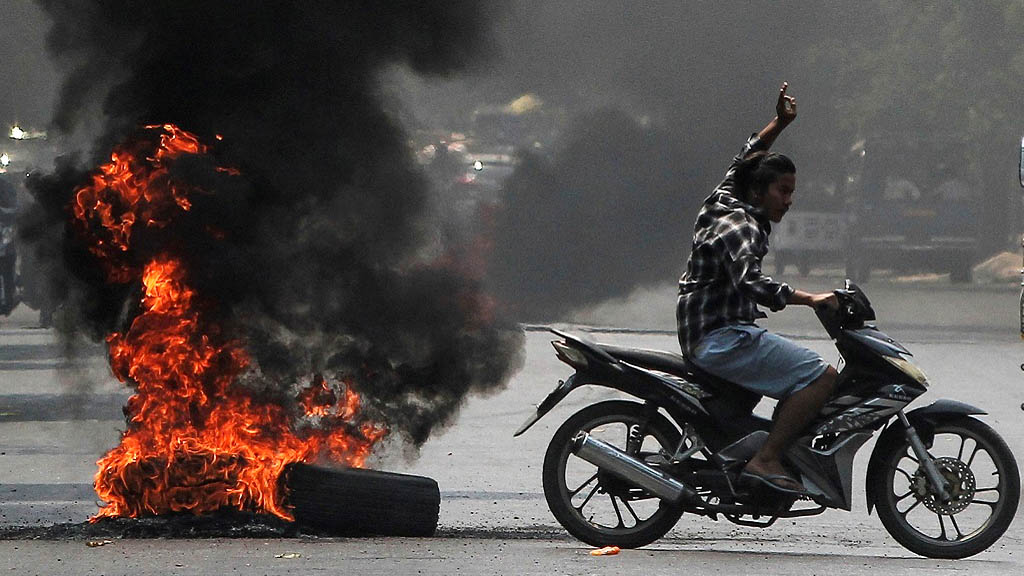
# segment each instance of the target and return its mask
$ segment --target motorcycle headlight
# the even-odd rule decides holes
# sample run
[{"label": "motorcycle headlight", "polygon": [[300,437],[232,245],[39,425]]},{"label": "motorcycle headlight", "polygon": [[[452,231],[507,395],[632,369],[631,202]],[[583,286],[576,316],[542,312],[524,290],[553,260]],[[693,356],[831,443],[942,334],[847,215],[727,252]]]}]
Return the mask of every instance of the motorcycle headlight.
[{"label": "motorcycle headlight", "polygon": [[928,386],[928,381],[926,375],[914,364],[902,356],[898,357],[884,356],[887,361],[902,372],[923,386]]}]

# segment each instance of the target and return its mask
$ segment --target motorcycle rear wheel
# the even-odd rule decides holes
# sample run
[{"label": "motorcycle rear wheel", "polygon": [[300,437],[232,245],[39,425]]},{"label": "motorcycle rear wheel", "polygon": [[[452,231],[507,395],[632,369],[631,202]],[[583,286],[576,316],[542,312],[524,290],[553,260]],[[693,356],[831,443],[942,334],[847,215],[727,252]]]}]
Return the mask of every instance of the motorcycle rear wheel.
[{"label": "motorcycle rear wheel", "polygon": [[680,433],[670,421],[659,413],[651,413],[641,404],[629,401],[611,400],[588,406],[570,417],[555,433],[546,452],[542,474],[545,497],[554,516],[571,535],[588,544],[599,547],[615,545],[624,548],[636,548],[658,540],[676,524],[683,512],[680,508],[670,506],[642,490],[599,470],[596,466],[577,457],[572,451],[573,440],[580,431],[585,431],[625,452],[630,428],[646,425],[646,431],[634,456],[656,465],[673,452],[680,439]]},{"label": "motorcycle rear wheel", "polygon": [[931,558],[958,559],[968,557],[985,550],[1003,535],[1016,514],[1020,493],[1020,476],[1014,457],[1004,440],[988,425],[971,417],[955,417],[936,424],[934,439],[929,449],[942,475],[948,480],[952,497],[949,502],[940,502],[931,487],[908,442],[904,438],[887,446],[881,455],[883,463],[867,481],[869,490],[882,490],[875,499],[880,520],[893,538],[911,552]]}]

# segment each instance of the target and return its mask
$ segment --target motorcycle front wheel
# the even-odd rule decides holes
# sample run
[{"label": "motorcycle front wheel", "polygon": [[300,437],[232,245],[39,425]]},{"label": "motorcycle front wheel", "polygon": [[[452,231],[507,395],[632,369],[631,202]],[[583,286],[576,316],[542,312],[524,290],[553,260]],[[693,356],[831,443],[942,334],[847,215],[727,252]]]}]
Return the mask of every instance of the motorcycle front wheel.
[{"label": "motorcycle front wheel", "polygon": [[555,433],[546,452],[543,469],[543,488],[550,510],[562,526],[575,537],[588,544],[600,547],[613,545],[625,548],[636,548],[658,540],[676,524],[683,511],[665,504],[658,498],[604,471],[572,453],[573,438],[582,431],[656,467],[665,463],[680,441],[680,433],[668,419],[636,402],[613,400],[588,406],[570,417]]},{"label": "motorcycle front wheel", "polygon": [[944,501],[936,494],[909,443],[905,438],[886,447],[881,455],[883,463],[868,480],[868,490],[878,490],[875,499],[880,520],[893,538],[910,551],[931,558],[961,559],[988,549],[1006,530],[1015,516],[1020,494],[1020,478],[1016,462],[1006,443],[991,427],[971,417],[954,417],[936,424],[934,439],[928,449],[948,485],[949,499]]}]

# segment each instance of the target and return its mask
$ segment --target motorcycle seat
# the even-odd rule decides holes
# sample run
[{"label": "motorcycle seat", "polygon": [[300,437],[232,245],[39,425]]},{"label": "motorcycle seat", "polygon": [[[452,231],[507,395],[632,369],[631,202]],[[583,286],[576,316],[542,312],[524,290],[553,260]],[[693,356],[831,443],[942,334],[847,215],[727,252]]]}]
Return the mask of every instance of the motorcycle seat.
[{"label": "motorcycle seat", "polygon": [[599,347],[613,357],[643,368],[651,369],[674,375],[695,383],[708,386],[714,390],[725,390],[742,389],[738,385],[713,375],[703,370],[683,355],[665,351],[645,349],[635,349],[603,344],[598,344]]},{"label": "motorcycle seat", "polygon": [[723,446],[754,430],[765,428],[768,421],[751,414],[761,398],[760,394],[747,390],[732,382],[713,375],[696,366],[692,361],[680,354],[657,350],[628,348],[604,344],[594,343],[603,351],[615,358],[642,368],[664,372],[700,386],[710,393],[712,398],[704,402],[707,409],[732,432],[718,440],[709,438],[714,446]]}]

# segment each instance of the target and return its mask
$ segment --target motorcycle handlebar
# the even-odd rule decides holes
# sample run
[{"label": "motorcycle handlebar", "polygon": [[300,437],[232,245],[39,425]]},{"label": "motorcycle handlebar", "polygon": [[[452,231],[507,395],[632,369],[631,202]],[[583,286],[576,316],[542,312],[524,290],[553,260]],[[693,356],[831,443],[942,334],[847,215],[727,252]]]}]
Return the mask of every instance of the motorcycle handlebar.
[{"label": "motorcycle handlebar", "polygon": [[850,328],[854,329],[862,327],[865,321],[875,319],[874,313],[867,298],[857,286],[847,280],[844,288],[832,291],[837,297],[839,305],[837,309],[833,309],[827,306],[819,306],[815,308],[816,315],[831,337],[835,339],[843,328]]}]

